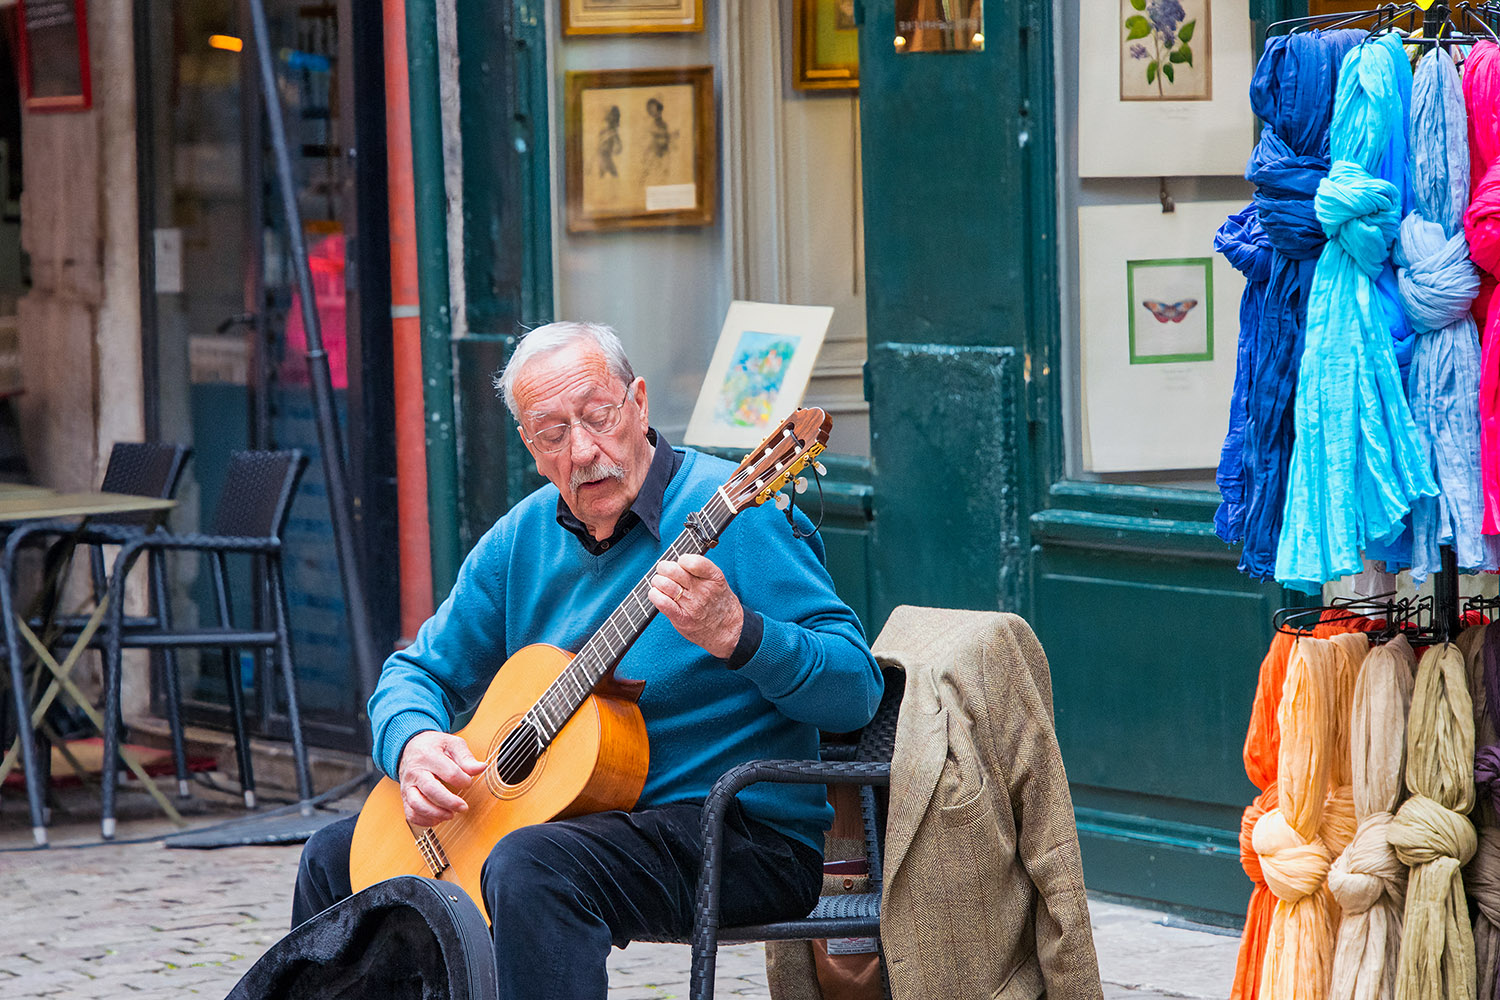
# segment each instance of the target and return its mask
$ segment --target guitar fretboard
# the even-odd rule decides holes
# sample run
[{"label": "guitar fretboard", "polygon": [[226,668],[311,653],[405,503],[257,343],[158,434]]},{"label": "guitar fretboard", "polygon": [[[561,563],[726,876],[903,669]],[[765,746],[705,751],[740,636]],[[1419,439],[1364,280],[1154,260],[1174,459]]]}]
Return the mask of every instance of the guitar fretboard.
[{"label": "guitar fretboard", "polygon": [[[648,596],[651,577],[656,574],[654,565],[638,582],[523,718],[539,736],[541,747],[548,745],[603,678],[612,670],[659,612]],[[675,560],[686,554],[704,554],[737,514],[721,492],[717,492],[704,507],[689,518],[685,527],[657,562]]]}]

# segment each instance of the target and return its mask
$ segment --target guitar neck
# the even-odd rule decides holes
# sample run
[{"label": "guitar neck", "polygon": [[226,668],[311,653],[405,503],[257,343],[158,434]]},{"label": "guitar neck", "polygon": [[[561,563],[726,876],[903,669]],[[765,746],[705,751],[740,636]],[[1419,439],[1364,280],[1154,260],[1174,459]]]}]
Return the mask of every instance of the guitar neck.
[{"label": "guitar neck", "polygon": [[[651,577],[656,574],[653,567],[635,584],[622,602],[578,652],[563,672],[525,716],[541,738],[543,746],[548,744],[604,677],[616,666],[658,613],[648,596]],[[683,530],[657,561],[675,560],[686,554],[702,554],[711,548],[737,513],[720,491],[703,508],[689,517]]]}]

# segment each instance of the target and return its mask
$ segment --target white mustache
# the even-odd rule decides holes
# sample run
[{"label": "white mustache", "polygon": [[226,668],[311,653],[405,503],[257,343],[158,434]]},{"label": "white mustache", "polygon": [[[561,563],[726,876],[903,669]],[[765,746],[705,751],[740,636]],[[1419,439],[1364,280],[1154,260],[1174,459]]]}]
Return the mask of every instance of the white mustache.
[{"label": "white mustache", "polygon": [[598,480],[607,479],[624,480],[625,472],[622,466],[616,465],[605,459],[600,459],[590,465],[573,471],[570,477],[570,489],[574,491],[586,483]]}]

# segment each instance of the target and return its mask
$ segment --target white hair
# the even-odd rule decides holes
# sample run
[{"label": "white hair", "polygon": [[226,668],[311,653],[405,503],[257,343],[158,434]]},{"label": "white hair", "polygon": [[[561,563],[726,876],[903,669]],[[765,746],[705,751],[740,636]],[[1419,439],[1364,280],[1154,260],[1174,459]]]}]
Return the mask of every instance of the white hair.
[{"label": "white hair", "polygon": [[493,378],[493,384],[513,416],[519,419],[518,405],[514,393],[514,383],[521,370],[538,357],[583,341],[592,342],[605,357],[607,370],[628,388],[635,381],[635,375],[618,335],[607,325],[589,322],[559,321],[536,328],[524,336],[502,371]]}]

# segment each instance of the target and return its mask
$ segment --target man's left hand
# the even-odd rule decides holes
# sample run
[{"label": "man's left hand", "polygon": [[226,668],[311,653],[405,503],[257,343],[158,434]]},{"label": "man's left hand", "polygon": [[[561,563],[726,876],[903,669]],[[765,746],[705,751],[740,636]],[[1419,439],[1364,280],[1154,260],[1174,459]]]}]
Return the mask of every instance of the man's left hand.
[{"label": "man's left hand", "polygon": [[743,606],[730,588],[722,572],[712,561],[701,555],[686,554],[678,560],[660,562],[650,581],[649,598],[659,611],[664,614],[681,635],[717,658],[727,660],[733,652],[739,640],[744,620]]}]

